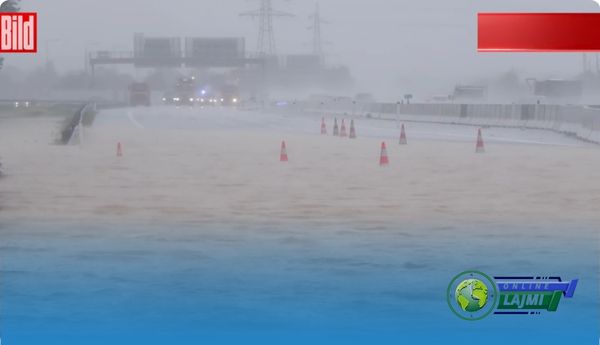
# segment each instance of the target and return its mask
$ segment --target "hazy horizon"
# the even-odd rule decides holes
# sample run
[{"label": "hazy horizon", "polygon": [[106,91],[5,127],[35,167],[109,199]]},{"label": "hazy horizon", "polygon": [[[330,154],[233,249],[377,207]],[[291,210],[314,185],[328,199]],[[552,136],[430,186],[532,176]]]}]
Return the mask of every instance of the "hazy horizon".
[{"label": "hazy horizon", "polygon": [[[370,0],[320,0],[321,14],[329,23],[323,25],[323,39],[333,44],[324,46],[328,63],[348,65],[357,82],[357,89],[379,93],[424,90],[431,94],[447,90],[449,85],[475,81],[515,70],[521,77],[554,78],[569,78],[582,71],[581,54],[565,53],[527,54],[523,53],[481,54],[476,53],[476,14],[481,11],[592,12],[600,9],[592,0],[489,0],[483,1],[455,0],[431,0],[427,2]],[[167,2],[154,2],[131,0],[116,4],[90,0],[54,0],[50,2],[22,0],[21,5],[22,11],[35,11],[39,13],[39,53],[35,55],[7,55],[5,65],[28,69],[43,65],[48,56],[60,71],[84,69],[84,50],[132,51],[133,33],[139,32],[151,36],[172,36],[245,37],[248,52],[256,51],[257,20],[240,17],[239,13],[257,8],[258,0],[230,0],[219,2],[178,0]],[[310,15],[314,9],[315,1],[273,0],[274,8],[295,14],[294,18],[276,19],[274,24],[278,53],[283,54],[311,53]]]}]

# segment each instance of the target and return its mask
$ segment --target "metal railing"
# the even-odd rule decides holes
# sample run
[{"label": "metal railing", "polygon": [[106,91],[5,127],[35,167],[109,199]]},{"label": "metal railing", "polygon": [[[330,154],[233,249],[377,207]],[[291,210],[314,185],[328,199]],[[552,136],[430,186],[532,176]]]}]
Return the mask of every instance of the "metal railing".
[{"label": "metal railing", "polygon": [[73,117],[62,130],[60,139],[59,140],[61,144],[66,145],[72,145],[77,143],[82,144],[84,139],[84,129],[85,125],[89,125],[92,120],[86,120],[86,116],[91,114],[95,114],[96,110],[96,103],[86,103],[77,111]]},{"label": "metal railing", "polygon": [[600,109],[596,107],[579,105],[512,104],[448,104],[422,103],[408,104],[386,103],[365,103],[359,104],[351,101],[341,102],[313,103],[306,102],[296,105],[308,111],[340,113],[358,116],[375,116],[382,119],[395,120],[401,119],[406,121],[429,122],[478,126],[513,127],[548,130],[575,137],[582,140],[600,144]]}]

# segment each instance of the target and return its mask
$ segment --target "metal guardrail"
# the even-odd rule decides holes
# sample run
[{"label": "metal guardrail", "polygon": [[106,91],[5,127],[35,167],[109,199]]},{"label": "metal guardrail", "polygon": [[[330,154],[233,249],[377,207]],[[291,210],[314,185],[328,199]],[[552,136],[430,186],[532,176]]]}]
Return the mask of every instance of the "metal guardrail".
[{"label": "metal guardrail", "polygon": [[359,104],[350,101],[346,102],[315,103],[301,102],[295,106],[305,110],[319,112],[329,112],[364,116],[371,114],[383,119],[422,122],[430,122],[490,127],[512,127],[547,130],[571,136],[584,141],[600,144],[600,108],[592,106],[572,105],[516,104],[446,104],[424,103],[407,104],[385,103],[365,103]]},{"label": "metal guardrail", "polygon": [[96,113],[96,103],[86,103],[77,111],[73,117],[62,130],[59,142],[64,145],[69,145],[74,144],[76,140],[80,143],[84,142],[83,141],[83,129],[86,124],[86,116],[91,113]]},{"label": "metal guardrail", "polygon": [[50,100],[28,99],[0,99],[0,105],[13,105],[17,104],[22,105],[28,103],[28,106],[34,107],[37,106],[41,107],[45,106],[62,105],[78,105],[82,104],[82,100]]},{"label": "metal guardrail", "polygon": [[13,108],[20,111],[25,110],[40,111],[44,112],[58,106],[69,106],[65,109],[61,108],[60,112],[62,113],[66,110],[76,106],[77,109],[70,119],[65,124],[62,128],[56,140],[58,144],[66,145],[75,143],[76,139],[83,140],[83,128],[92,124],[95,115],[99,109],[108,109],[128,106],[125,103],[88,101],[75,100],[67,101],[62,100],[16,99],[0,99],[0,111],[3,108]]}]

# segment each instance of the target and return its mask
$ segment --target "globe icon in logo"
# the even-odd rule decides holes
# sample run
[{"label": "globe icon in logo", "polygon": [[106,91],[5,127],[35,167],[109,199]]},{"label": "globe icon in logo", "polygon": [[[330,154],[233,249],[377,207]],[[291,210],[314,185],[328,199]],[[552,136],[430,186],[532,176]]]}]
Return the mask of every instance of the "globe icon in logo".
[{"label": "globe icon in logo", "polygon": [[459,284],[456,288],[455,294],[455,298],[461,309],[466,312],[476,312],[482,310],[488,302],[488,288],[485,283],[478,279],[466,279]]},{"label": "globe icon in logo", "polygon": [[483,319],[493,313],[499,302],[498,286],[496,282],[489,276],[482,272],[474,270],[469,270],[456,275],[450,282],[446,291],[447,301],[448,305],[453,313],[461,319],[469,321],[475,321]]}]

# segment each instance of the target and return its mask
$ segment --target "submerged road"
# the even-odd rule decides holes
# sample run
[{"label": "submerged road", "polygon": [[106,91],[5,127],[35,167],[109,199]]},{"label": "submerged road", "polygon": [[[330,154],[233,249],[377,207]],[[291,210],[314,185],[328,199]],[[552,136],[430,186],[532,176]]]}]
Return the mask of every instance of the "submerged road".
[{"label": "submerged road", "polygon": [[[282,135],[287,133],[296,134],[319,134],[321,117],[299,113],[246,111],[227,108],[173,107],[161,107],[106,110],[98,115],[95,126],[128,128],[207,130],[268,130]],[[513,128],[505,128],[491,127],[484,130],[486,141],[502,143],[533,144],[568,146],[582,146],[587,145],[576,139],[549,131]],[[476,127],[463,125],[452,125],[417,122],[405,122],[410,139],[423,140],[440,140],[466,142],[475,141]],[[393,121],[355,117],[358,136],[373,138],[395,140],[399,135],[399,122]],[[323,114],[326,120],[329,134],[331,134],[334,116]],[[347,127],[352,117],[345,118]],[[342,117],[339,117],[338,121],[341,126]]]},{"label": "submerged road", "polygon": [[[83,145],[57,146],[51,140],[57,121],[17,119],[0,127],[0,147],[9,176],[0,180],[0,335],[6,344],[192,344],[339,345],[456,344],[472,339],[493,345],[514,341],[530,344],[592,343],[598,340],[598,210],[600,149],[552,133],[503,129],[486,129],[487,153],[475,154],[475,127],[407,124],[408,146],[397,145],[398,128],[394,122],[357,119],[358,140],[319,136],[320,118],[214,109],[157,108],[113,109],[100,113],[94,126],[87,129]],[[518,317],[494,317],[475,323],[459,319],[450,311],[444,294],[453,275],[474,268],[492,275],[559,275],[566,279],[581,279],[574,299],[562,301],[558,313]],[[388,140],[390,166],[378,167],[380,140]],[[278,162],[281,139],[288,141],[289,163]],[[123,145],[123,157],[116,157],[117,142]]]}]

